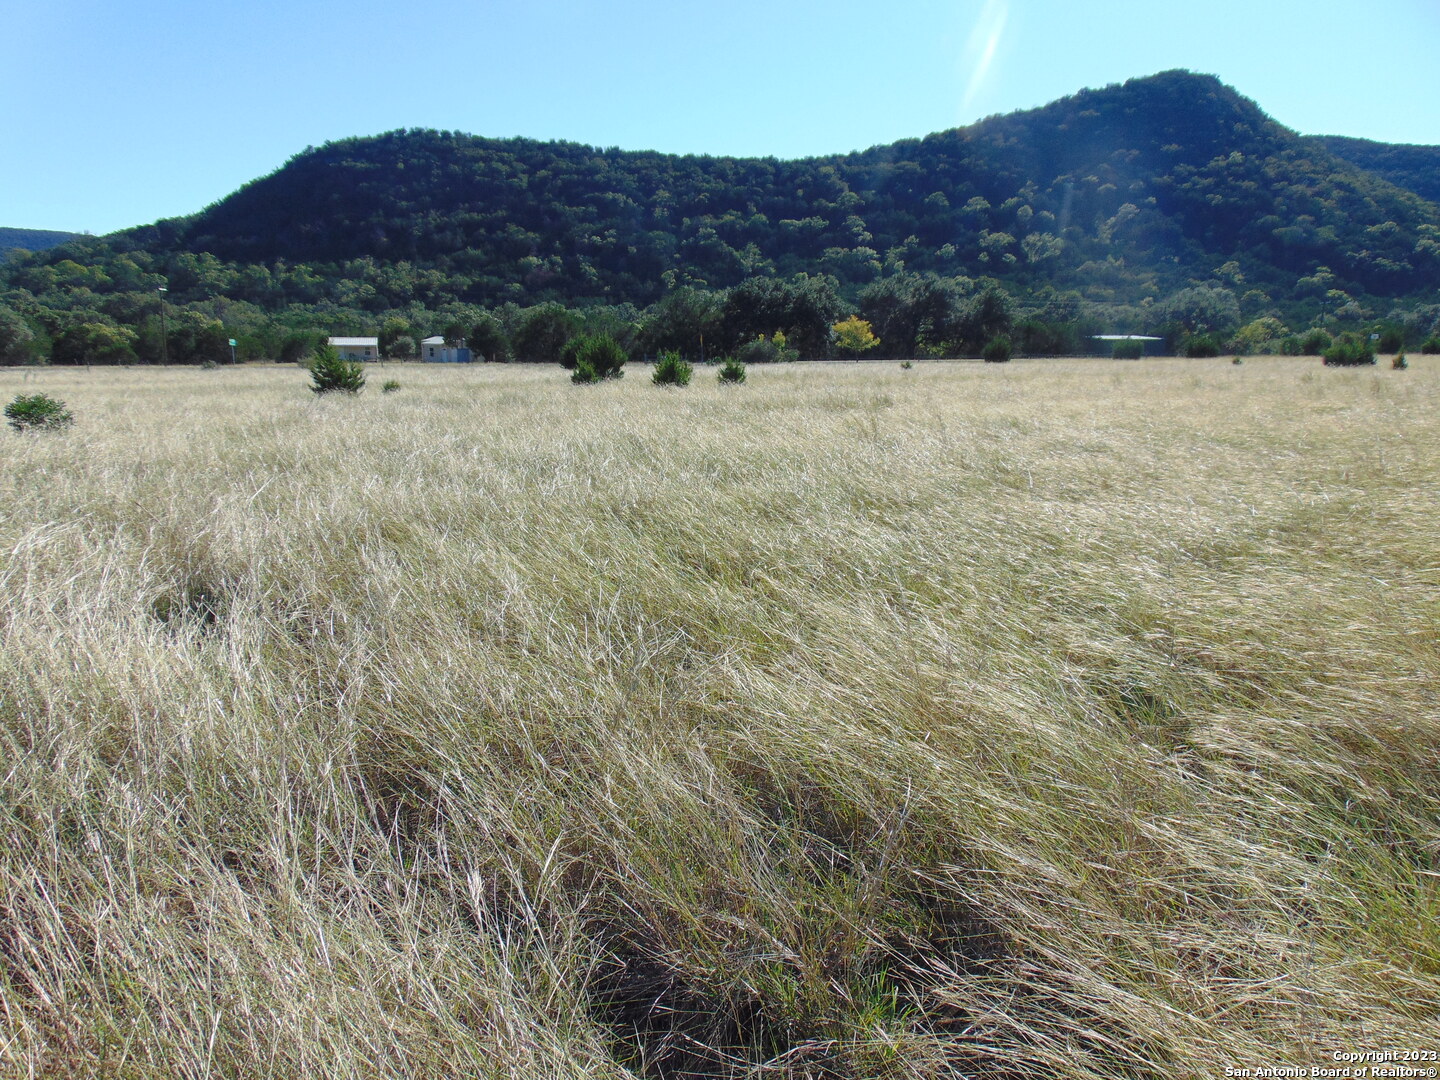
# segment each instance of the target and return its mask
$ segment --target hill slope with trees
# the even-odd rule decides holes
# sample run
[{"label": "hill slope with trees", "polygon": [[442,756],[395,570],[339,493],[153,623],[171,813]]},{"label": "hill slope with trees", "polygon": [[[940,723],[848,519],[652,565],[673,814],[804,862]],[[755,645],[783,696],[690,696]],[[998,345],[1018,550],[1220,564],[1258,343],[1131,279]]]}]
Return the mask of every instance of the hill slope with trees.
[{"label": "hill slope with trees", "polygon": [[438,269],[459,297],[474,300],[655,300],[670,281],[725,288],[749,276],[819,270],[857,287],[896,269],[938,273],[983,272],[1026,286],[1042,281],[1094,289],[1097,276],[1111,280],[1115,295],[1138,300],[1235,260],[1244,274],[1283,292],[1295,278],[1327,265],[1344,288],[1384,296],[1440,285],[1440,259],[1424,226],[1440,225],[1436,208],[1298,137],[1213,77],[1171,72],[1065,98],[1048,106],[858,153],[797,161],[688,157],[426,131],[402,131],[310,149],[169,233],[163,228],[130,234],[145,250],[205,252],[239,264],[273,264],[276,260],[333,265],[360,258]]},{"label": "hill slope with trees", "polygon": [[[668,306],[731,328],[715,343],[728,347],[754,332],[800,330],[811,353],[824,350],[824,326],[720,316],[719,309],[740,286],[770,280],[830,318],[856,309],[874,321],[889,355],[922,346],[978,348],[976,335],[1035,321],[1025,345],[1045,351],[1070,349],[1085,327],[1220,333],[1266,318],[1286,331],[1393,316],[1423,335],[1432,319],[1399,312],[1440,288],[1440,206],[1271,121],[1256,105],[1213,77],[1175,71],[1073,95],[1044,107],[855,153],[791,161],[671,155],[413,129],[308,149],[198,215],[75,242],[23,259],[0,277],[0,300],[25,316],[39,335],[59,338],[78,309],[89,323],[128,327],[142,360],[161,280],[171,302],[243,336],[261,321],[356,332],[393,318],[434,334],[450,323],[473,332],[481,312],[554,306],[615,309],[604,321],[635,326],[647,309]],[[970,302],[971,331],[956,330],[960,301]],[[519,331],[520,315],[497,315],[507,335]],[[274,332],[249,354],[276,351]],[[993,320],[975,307],[988,289]]]},{"label": "hill slope with trees", "polygon": [[1364,139],[1339,136],[1316,136],[1312,139],[1333,155],[1371,172],[1389,182],[1413,192],[1430,201],[1440,201],[1440,146],[1382,143]]},{"label": "hill slope with trees", "polygon": [[81,234],[61,231],[0,227],[0,261],[4,261],[14,252],[29,252],[46,250],[76,238]]}]

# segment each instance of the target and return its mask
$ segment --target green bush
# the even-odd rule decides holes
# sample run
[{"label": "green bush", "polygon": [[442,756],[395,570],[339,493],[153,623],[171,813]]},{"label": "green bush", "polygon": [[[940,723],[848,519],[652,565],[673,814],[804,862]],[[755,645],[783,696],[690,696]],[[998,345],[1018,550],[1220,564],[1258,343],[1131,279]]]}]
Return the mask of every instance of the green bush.
[{"label": "green bush", "polygon": [[336,349],[327,343],[316,348],[309,370],[312,378],[311,390],[317,394],[336,392],[356,394],[363,388],[366,380],[362,365],[343,360]]},{"label": "green bush", "polygon": [[1185,356],[1191,358],[1206,358],[1220,355],[1220,345],[1213,337],[1203,334],[1191,335],[1184,341],[1183,351]]},{"label": "green bush", "polygon": [[1322,329],[1315,329],[1308,332],[1303,339],[1301,355],[1320,356],[1330,347],[1332,340],[1329,334]]},{"label": "green bush", "polygon": [[1010,338],[1005,335],[1000,335],[993,338],[984,345],[981,355],[984,361],[988,363],[998,363],[1007,362],[1011,359],[1013,347]]},{"label": "green bush", "polygon": [[4,413],[11,427],[18,431],[37,430],[60,430],[73,423],[73,416],[66,407],[64,402],[44,394],[18,396],[5,407]]},{"label": "green bush", "polygon": [[1380,352],[1389,353],[1397,353],[1404,347],[1404,334],[1402,329],[1397,327],[1386,327],[1380,331],[1378,346]]},{"label": "green bush", "polygon": [[759,337],[742,345],[738,351],[738,357],[741,362],[747,365],[777,362],[780,358],[778,349],[767,339],[763,337]]},{"label": "green bush", "polygon": [[1368,339],[1352,333],[1345,333],[1323,352],[1323,363],[1327,366],[1354,366],[1375,365],[1376,355]]},{"label": "green bush", "polygon": [[746,381],[746,365],[735,358],[726,357],[722,362],[718,374],[718,381],[723,384],[740,384]]},{"label": "green bush", "polygon": [[1132,360],[1142,358],[1144,351],[1144,346],[1142,342],[1134,339],[1115,341],[1111,355],[1115,359]]},{"label": "green bush", "polygon": [[652,380],[656,385],[665,385],[684,386],[688,385],[693,374],[693,367],[676,352],[668,351],[661,354],[653,373]]},{"label": "green bush", "polygon": [[1440,334],[1432,336],[1423,343],[1421,347],[1421,354],[1430,355],[1440,354]]},{"label": "green bush", "polygon": [[737,354],[737,359],[745,365],[784,362],[790,362],[798,359],[798,351],[788,348],[783,334],[778,332],[771,338],[767,339],[762,335],[742,345]]},{"label": "green bush", "polygon": [[1242,365],[1244,361],[1242,356],[1237,354],[1232,359],[1231,364],[1237,366]]},{"label": "green bush", "polygon": [[1408,369],[1409,365],[1407,357],[1402,351],[1396,355],[1392,361],[1392,368],[1398,370],[1403,370]]},{"label": "green bush", "polygon": [[[567,348],[562,363],[569,367],[568,360],[573,358],[575,374],[571,380],[578,383],[596,382],[605,379],[617,379],[623,376],[622,368],[628,357],[623,347],[610,334],[585,335],[575,340]],[[585,377],[579,377],[583,368],[586,372]]]},{"label": "green bush", "polygon": [[1303,341],[1297,336],[1291,335],[1284,338],[1279,342],[1278,351],[1281,355],[1290,356],[1294,356],[1303,355]]},{"label": "green bush", "polygon": [[86,364],[133,364],[137,358],[134,348],[139,336],[131,329],[107,322],[90,321],[71,324],[57,335],[52,346],[52,361],[59,363]]},{"label": "green bush", "polygon": [[573,372],[577,368],[579,350],[586,339],[583,335],[569,339],[559,351],[559,362],[562,367]]},{"label": "green bush", "polygon": [[914,366],[912,360],[905,360],[900,364],[901,370],[911,370]]},{"label": "green bush", "polygon": [[401,389],[401,383],[395,379],[388,379],[382,386],[382,393],[389,394],[397,391]]}]

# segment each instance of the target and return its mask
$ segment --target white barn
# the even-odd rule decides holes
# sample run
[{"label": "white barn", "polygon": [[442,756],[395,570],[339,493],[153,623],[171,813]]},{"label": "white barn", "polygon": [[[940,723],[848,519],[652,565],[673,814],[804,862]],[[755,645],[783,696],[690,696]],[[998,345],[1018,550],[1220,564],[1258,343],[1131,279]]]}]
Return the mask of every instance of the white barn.
[{"label": "white barn", "polygon": [[447,345],[444,337],[436,335],[422,340],[420,344],[421,359],[427,362],[456,363],[470,363],[473,358],[470,350],[462,342],[458,345]]},{"label": "white barn", "polygon": [[379,360],[379,350],[378,337],[332,337],[327,342],[336,349],[342,359],[352,362],[367,362]]}]

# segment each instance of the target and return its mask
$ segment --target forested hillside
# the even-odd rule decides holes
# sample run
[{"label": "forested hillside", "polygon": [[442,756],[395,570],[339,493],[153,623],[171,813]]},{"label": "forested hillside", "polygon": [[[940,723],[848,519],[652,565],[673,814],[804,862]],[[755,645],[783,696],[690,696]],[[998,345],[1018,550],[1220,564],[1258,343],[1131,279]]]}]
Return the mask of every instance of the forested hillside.
[{"label": "forested hillside", "polygon": [[0,262],[6,259],[14,252],[29,252],[46,250],[74,238],[79,234],[47,230],[0,227]]},{"label": "forested hillside", "polygon": [[[0,301],[32,330],[30,353],[157,357],[159,283],[190,324],[173,355],[198,356],[227,335],[240,336],[245,356],[272,355],[293,332],[374,332],[388,320],[401,340],[436,331],[487,339],[486,356],[550,357],[556,337],[597,322],[642,350],[665,343],[695,353],[708,329],[713,345],[728,349],[758,333],[800,335],[802,354],[824,354],[827,320],[855,310],[876,324],[885,353],[974,350],[997,333],[1014,333],[1022,349],[1069,352],[1098,329],[1143,330],[1171,338],[1251,330],[1251,345],[1321,326],[1334,331],[1384,321],[1408,340],[1433,333],[1436,313],[1422,304],[1440,285],[1440,207],[1269,120],[1258,107],[1212,77],[1176,71],[1074,95],[1050,105],[860,152],[793,161],[680,156],[429,131],[401,131],[314,147],[199,214],[66,245],[7,268]],[[535,308],[551,311],[543,349],[515,343]]]},{"label": "forested hillside", "polygon": [[439,269],[456,297],[489,304],[501,300],[655,300],[671,279],[722,288],[757,273],[827,272],[847,285],[861,285],[890,270],[989,273],[1024,286],[1043,281],[1140,300],[1232,259],[1256,282],[1287,294],[1298,277],[1326,264],[1345,288],[1382,295],[1407,294],[1440,282],[1440,250],[1422,227],[1438,225],[1436,208],[1356,170],[1269,120],[1256,106],[1212,78],[1176,72],[1074,96],[1041,109],[847,155],[798,161],[686,157],[415,130],[340,142],[307,152],[176,229],[138,230],[125,240],[150,251],[201,250],[240,264],[335,263],[366,257]]},{"label": "forested hillside", "polygon": [[1338,136],[1317,136],[1312,138],[1333,155],[1369,171],[1391,183],[1411,191],[1431,201],[1440,201],[1440,146],[1389,144],[1363,139]]}]

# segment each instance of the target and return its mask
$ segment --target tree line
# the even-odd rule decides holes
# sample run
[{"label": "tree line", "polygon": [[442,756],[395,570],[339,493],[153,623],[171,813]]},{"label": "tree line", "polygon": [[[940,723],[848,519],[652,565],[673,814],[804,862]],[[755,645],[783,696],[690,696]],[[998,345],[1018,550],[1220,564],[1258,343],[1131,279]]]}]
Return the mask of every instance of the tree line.
[{"label": "tree line", "polygon": [[[420,339],[437,334],[454,343],[463,341],[481,361],[560,363],[576,339],[604,334],[636,358],[672,352],[693,363],[746,352],[747,362],[852,355],[882,358],[977,356],[997,340],[1021,355],[1076,355],[1096,352],[1095,334],[1140,333],[1163,337],[1169,353],[1316,352],[1315,326],[1284,321],[1273,309],[1253,307],[1243,294],[1215,281],[1178,290],[1158,302],[1130,305],[1092,302],[1076,291],[1045,290],[1018,296],[1000,280],[902,272],[873,281],[847,298],[839,282],[829,275],[800,273],[790,278],[752,277],[721,291],[680,284],[642,308],[630,303],[571,306],[555,301],[487,306],[450,302],[431,309],[417,301],[379,313],[332,304],[292,305],[275,313],[225,296],[175,303],[157,275],[142,275],[136,290],[108,290],[80,267],[99,289],[81,286],[35,294],[11,288],[0,293],[0,363],[219,364],[230,360],[300,362],[330,335],[377,335],[384,357],[401,361],[418,355]],[[1322,339],[1346,329],[1379,333],[1382,348],[1417,347],[1440,334],[1440,304],[1397,306],[1383,318],[1323,321]]]}]

